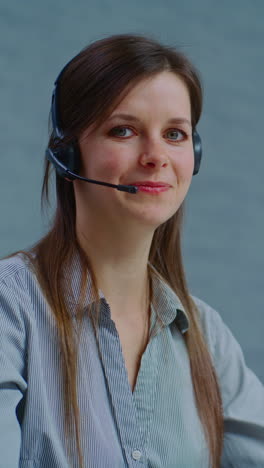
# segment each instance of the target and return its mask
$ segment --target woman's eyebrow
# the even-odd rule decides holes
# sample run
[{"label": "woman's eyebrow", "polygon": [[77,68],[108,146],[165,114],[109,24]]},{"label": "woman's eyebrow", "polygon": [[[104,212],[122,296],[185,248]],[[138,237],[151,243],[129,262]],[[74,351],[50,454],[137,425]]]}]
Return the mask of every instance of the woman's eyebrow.
[{"label": "woman's eyebrow", "polygon": [[185,118],[177,117],[179,118],[172,118],[167,121],[168,124],[187,124],[191,129],[192,127],[192,125],[190,120]]},{"label": "woman's eyebrow", "polygon": [[[130,121],[140,122],[140,119],[130,114],[121,113],[119,114],[114,114],[110,117],[109,117],[108,121],[118,118],[125,120]],[[192,127],[190,120],[180,117],[174,117],[176,118],[172,118],[167,121],[167,124],[186,124],[191,127]]]},{"label": "woman's eyebrow", "polygon": [[114,114],[106,120],[112,120],[116,118],[118,118],[130,121],[134,121],[139,122],[140,120],[140,119],[130,114],[121,113],[119,114]]}]

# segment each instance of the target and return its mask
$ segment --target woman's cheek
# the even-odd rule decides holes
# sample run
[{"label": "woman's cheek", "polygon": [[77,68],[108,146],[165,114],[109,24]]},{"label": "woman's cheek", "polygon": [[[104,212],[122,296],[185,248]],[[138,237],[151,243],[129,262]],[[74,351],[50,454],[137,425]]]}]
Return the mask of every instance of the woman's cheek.
[{"label": "woman's cheek", "polygon": [[107,148],[98,150],[95,145],[95,147],[89,149],[89,155],[87,150],[85,153],[84,151],[82,156],[83,162],[83,172],[87,173],[92,178],[96,178],[109,176],[116,173],[118,169],[119,165],[117,160],[116,155],[112,154]]},{"label": "woman's cheek", "polygon": [[108,151],[108,152],[104,154],[103,158],[100,158],[100,172],[106,173],[108,176],[118,177],[122,175],[122,174],[126,169],[126,159],[125,155],[119,155],[115,152]]},{"label": "woman's cheek", "polygon": [[178,173],[178,175],[182,182],[189,182],[192,177],[193,172],[194,168],[194,158],[193,151],[190,151],[190,152],[182,154],[180,159],[178,161],[177,167],[176,169]]}]

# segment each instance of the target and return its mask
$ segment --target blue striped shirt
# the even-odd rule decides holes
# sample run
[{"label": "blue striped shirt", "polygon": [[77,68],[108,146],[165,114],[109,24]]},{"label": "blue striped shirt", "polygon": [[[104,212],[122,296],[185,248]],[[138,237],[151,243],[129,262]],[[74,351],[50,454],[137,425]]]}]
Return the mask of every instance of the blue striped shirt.
[{"label": "blue striped shirt", "polygon": [[[162,319],[163,327],[157,327],[143,354],[135,388],[131,391],[118,333],[106,300],[102,293],[100,300],[99,338],[97,343],[90,318],[87,313],[84,319],[80,340],[78,384],[81,421],[81,439],[85,468],[144,468],[205,468],[208,463],[208,450],[196,408],[190,370],[189,359],[183,336],[189,326],[188,317],[178,297],[164,282],[154,275],[153,291],[154,299],[151,311],[151,326],[154,326],[156,314]],[[63,383],[60,371],[60,358],[55,321],[34,275],[26,262],[18,255],[0,262],[0,468],[57,468],[78,467],[77,455],[73,445],[73,457],[70,464],[67,458],[63,421]],[[192,296],[199,310],[202,329],[219,379],[223,402],[225,430],[222,467],[235,467],[239,468],[264,467],[264,388],[252,371],[247,368],[239,345],[216,311],[199,299]],[[72,289],[75,299],[78,300],[80,272],[76,263],[72,272]],[[87,287],[86,304],[90,302],[90,291]]]}]

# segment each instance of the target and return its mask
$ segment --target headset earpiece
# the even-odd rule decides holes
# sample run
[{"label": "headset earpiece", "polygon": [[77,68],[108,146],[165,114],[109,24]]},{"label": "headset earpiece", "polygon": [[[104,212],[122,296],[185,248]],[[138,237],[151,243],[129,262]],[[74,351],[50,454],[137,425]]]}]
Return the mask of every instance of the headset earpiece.
[{"label": "headset earpiece", "polygon": [[200,136],[195,128],[192,134],[193,145],[194,155],[194,170],[193,175],[196,175],[199,171],[202,155],[202,144]]},{"label": "headset earpiece", "polygon": [[60,148],[52,149],[48,147],[46,150],[46,156],[49,161],[53,164],[59,176],[73,180],[75,179],[73,175],[69,175],[68,171],[78,174],[80,169],[80,154],[79,147],[77,141],[76,142],[68,144]]}]

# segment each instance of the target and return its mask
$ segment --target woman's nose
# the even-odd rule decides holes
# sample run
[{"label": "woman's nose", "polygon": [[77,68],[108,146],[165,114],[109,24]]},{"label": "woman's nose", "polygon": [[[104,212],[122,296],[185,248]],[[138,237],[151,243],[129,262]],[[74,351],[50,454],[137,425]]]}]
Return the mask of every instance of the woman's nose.
[{"label": "woman's nose", "polygon": [[158,168],[167,167],[168,163],[168,158],[164,152],[164,148],[163,147],[162,149],[160,145],[151,145],[151,147],[147,148],[144,149],[141,154],[139,160],[140,164],[145,167],[152,168]]}]

